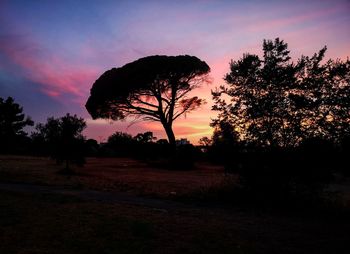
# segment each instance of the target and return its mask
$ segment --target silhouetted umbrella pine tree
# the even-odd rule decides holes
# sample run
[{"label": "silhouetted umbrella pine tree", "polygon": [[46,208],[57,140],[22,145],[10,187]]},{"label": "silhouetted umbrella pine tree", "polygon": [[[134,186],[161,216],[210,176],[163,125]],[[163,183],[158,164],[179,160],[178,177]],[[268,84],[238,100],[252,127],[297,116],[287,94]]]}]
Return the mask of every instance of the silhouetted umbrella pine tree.
[{"label": "silhouetted umbrella pine tree", "polygon": [[107,71],[96,80],[91,90],[91,94],[85,106],[93,119],[102,118],[116,120],[122,120],[129,116],[149,121],[156,121],[161,123],[166,133],[170,144],[175,146],[175,136],[173,130],[173,122],[179,117],[196,109],[202,105],[205,101],[195,96],[190,96],[189,93],[194,89],[198,87],[204,82],[208,82],[208,74],[210,70],[209,66],[203,61],[193,56],[184,55],[176,56],[164,56],[156,55],[142,58],[118,68],[114,68]]}]

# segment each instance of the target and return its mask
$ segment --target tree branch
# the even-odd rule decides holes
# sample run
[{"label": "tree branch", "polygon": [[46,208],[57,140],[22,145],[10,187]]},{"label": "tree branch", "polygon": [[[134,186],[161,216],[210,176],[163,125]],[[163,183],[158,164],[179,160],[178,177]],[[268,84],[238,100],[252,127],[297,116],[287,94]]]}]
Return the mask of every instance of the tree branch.
[{"label": "tree branch", "polygon": [[140,103],[154,108],[158,108],[159,107],[155,105],[144,101],[138,98],[134,98],[134,100]]}]

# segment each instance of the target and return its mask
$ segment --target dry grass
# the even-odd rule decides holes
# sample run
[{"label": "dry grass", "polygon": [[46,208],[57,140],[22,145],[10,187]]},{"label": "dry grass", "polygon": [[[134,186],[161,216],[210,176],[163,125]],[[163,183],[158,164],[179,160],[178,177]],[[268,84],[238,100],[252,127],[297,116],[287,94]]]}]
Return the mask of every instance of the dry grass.
[{"label": "dry grass", "polygon": [[52,185],[64,185],[79,188],[83,188],[99,190],[111,190],[128,192],[146,195],[154,195],[164,197],[175,194],[185,194],[220,183],[224,177],[223,167],[200,164],[193,171],[175,171],[158,168],[153,168],[145,163],[131,159],[125,158],[88,158],[85,166],[80,168],[74,168],[77,175],[73,177],[68,177],[57,173],[62,167],[55,164],[55,162],[47,158],[43,158],[19,156],[0,156],[0,181],[22,182]]}]

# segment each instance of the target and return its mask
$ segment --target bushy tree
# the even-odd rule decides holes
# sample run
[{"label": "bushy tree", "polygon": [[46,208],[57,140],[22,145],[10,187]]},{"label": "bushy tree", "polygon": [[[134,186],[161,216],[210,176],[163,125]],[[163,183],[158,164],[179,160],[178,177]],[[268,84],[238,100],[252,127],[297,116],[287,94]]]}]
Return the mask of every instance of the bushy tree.
[{"label": "bushy tree", "polygon": [[97,141],[98,140],[93,139],[89,139],[85,141],[85,147],[86,155],[89,156],[97,156],[99,152],[100,146]]},{"label": "bushy tree", "polygon": [[127,133],[117,131],[115,133],[108,137],[108,144],[113,145],[121,146],[126,145],[128,145],[134,143],[133,136]]},{"label": "bushy tree", "polygon": [[64,116],[59,118],[52,117],[48,118],[46,124],[38,124],[36,127],[36,132],[32,136],[38,139],[42,139],[47,146],[49,150],[50,156],[55,159],[59,163],[65,163],[65,168],[68,173],[70,171],[69,164],[72,163],[79,165],[83,165],[85,163],[84,156],[84,138],[81,132],[86,128],[86,124],[84,119],[74,115],[73,116],[68,113]]},{"label": "bushy tree", "polygon": [[139,133],[133,138],[138,142],[141,143],[149,143],[155,141],[157,138],[153,136],[153,132],[147,131],[149,132]]},{"label": "bushy tree", "polygon": [[350,131],[350,64],[350,60],[342,61],[338,59],[334,60],[331,59],[323,63],[326,50],[326,46],[311,58],[302,56],[299,62],[300,70],[297,74],[298,85],[294,93],[290,93],[289,97],[295,101],[297,114],[301,117],[300,128],[307,138],[316,138],[325,139],[337,144],[345,137],[349,135]]},{"label": "bushy tree", "polygon": [[238,143],[238,135],[237,131],[235,131],[233,126],[228,122],[224,121],[221,121],[216,124],[215,123],[215,127],[212,138],[212,145],[215,146],[221,146],[225,147],[234,146]]},{"label": "bushy tree", "polygon": [[292,63],[289,53],[288,46],[284,41],[277,38],[273,41],[264,39],[263,46],[263,58],[250,54],[244,54],[242,58],[236,61],[230,61],[230,71],[225,77],[226,84],[219,87],[212,93],[215,104],[213,109],[219,112],[218,118],[213,121],[213,126],[218,126],[222,122],[229,122],[240,135],[240,139],[264,147],[290,147],[297,146],[304,139],[317,137],[331,140],[337,143],[350,129],[350,94],[350,61],[330,60],[325,63],[322,62],[326,51],[326,47],[311,57],[302,56],[296,63]]},{"label": "bushy tree", "polygon": [[[216,131],[212,140],[228,140],[223,138],[225,132],[236,133],[240,143],[239,156],[235,157],[232,151],[229,155],[221,152],[239,172],[243,186],[262,196],[279,195],[283,200],[285,192],[318,193],[330,181],[338,159],[336,148],[348,134],[350,130],[350,61],[332,60],[324,61],[326,46],[311,57],[301,56],[296,62],[292,62],[288,46],[284,41],[277,38],[273,41],[264,39],[262,58],[256,55],[244,54],[242,58],[230,63],[230,71],[225,77],[226,84],[221,86],[212,92],[215,104],[212,109],[219,112],[218,117],[211,122]],[[225,145],[227,152],[231,149],[231,145]]]},{"label": "bushy tree", "polygon": [[103,148],[108,155],[113,156],[119,156],[117,157],[131,156],[135,149],[136,142],[130,134],[118,131],[108,137],[107,143]]},{"label": "bushy tree", "polygon": [[213,161],[221,163],[225,166],[225,172],[229,173],[230,172],[234,171],[235,164],[237,163],[239,141],[238,143],[238,135],[237,131],[235,131],[233,126],[229,122],[225,121],[220,121],[215,124],[215,128],[212,137],[211,141],[212,145],[210,147],[208,151],[209,158]]},{"label": "bushy tree", "polygon": [[119,156],[133,157],[141,159],[145,159],[154,158],[159,156],[159,145],[153,142],[157,138],[153,136],[153,132],[147,131],[149,132],[139,133],[133,137],[133,136],[127,133],[117,131],[109,137],[105,149],[109,150],[110,155]]},{"label": "bushy tree", "polygon": [[22,129],[27,126],[32,126],[34,123],[29,116],[27,118],[23,112],[23,108],[17,103],[15,103],[13,98],[9,97],[5,100],[0,97],[0,140],[1,144],[0,151],[4,151],[11,152],[17,149],[13,148],[20,146],[21,140],[22,142],[27,135],[27,133]]}]

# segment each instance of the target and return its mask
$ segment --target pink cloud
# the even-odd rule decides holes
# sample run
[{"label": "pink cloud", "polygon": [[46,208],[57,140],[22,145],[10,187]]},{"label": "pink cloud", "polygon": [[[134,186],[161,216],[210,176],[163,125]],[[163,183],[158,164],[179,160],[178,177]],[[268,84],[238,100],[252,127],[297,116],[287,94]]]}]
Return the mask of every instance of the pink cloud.
[{"label": "pink cloud", "polygon": [[51,97],[56,98],[66,94],[69,94],[78,99],[86,96],[86,92],[92,84],[99,72],[97,69],[80,63],[79,65],[60,56],[46,51],[36,43],[29,41],[31,40],[15,42],[11,38],[8,40],[1,39],[0,49],[10,61],[19,66],[22,71],[22,75],[26,78],[41,85],[40,91]]}]

